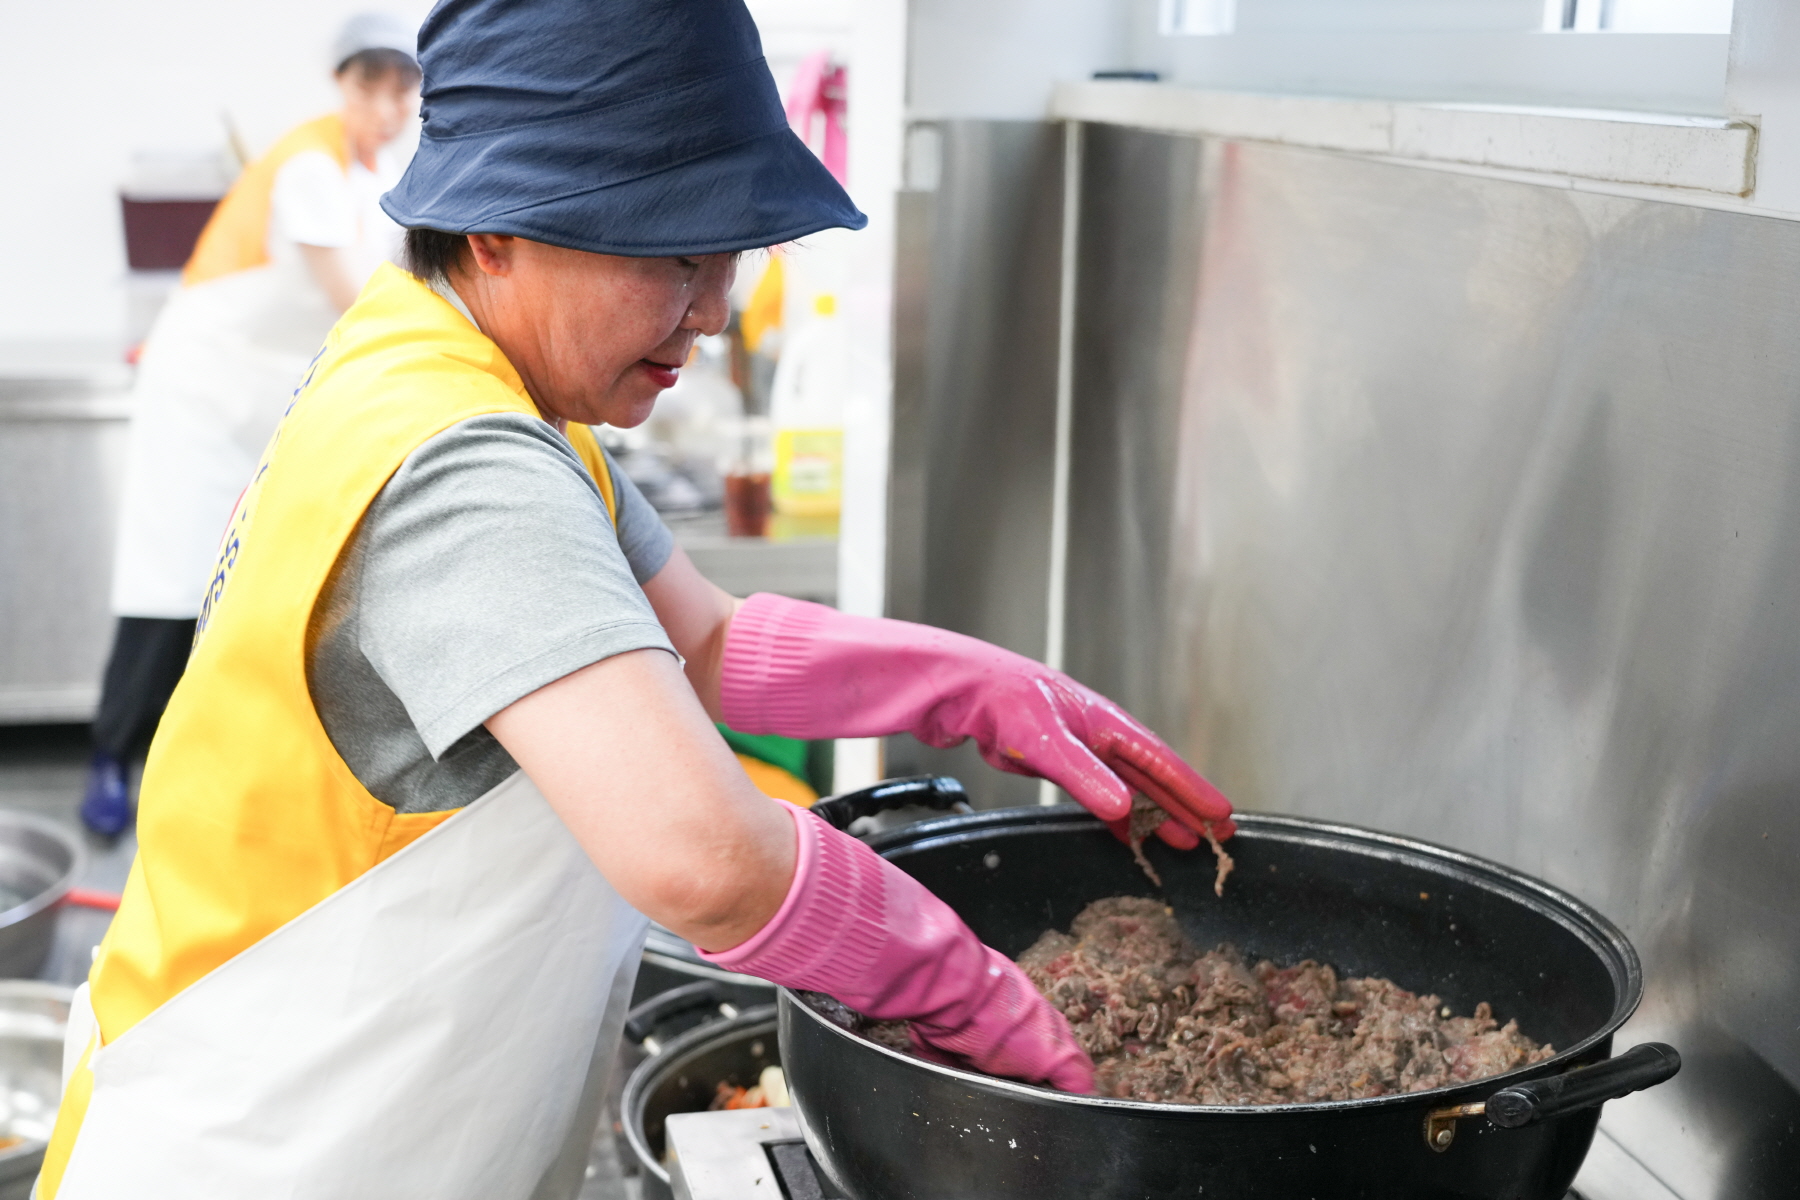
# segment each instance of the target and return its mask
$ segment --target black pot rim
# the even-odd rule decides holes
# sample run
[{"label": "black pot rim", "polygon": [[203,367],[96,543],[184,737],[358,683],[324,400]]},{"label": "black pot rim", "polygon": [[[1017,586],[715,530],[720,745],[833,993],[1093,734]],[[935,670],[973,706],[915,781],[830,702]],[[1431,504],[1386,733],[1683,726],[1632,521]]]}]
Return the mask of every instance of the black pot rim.
[{"label": "black pot rim", "polygon": [[620,1110],[627,1140],[641,1167],[668,1183],[669,1173],[652,1154],[643,1130],[642,1113],[648,1094],[665,1075],[676,1069],[681,1061],[698,1050],[709,1048],[711,1043],[750,1036],[778,1037],[778,1006],[772,1003],[743,1010],[735,1017],[706,1022],[671,1039],[658,1054],[638,1065],[628,1077],[620,1098]]},{"label": "black pot rim", "polygon": [[[1340,848],[1348,844],[1376,858],[1419,865],[1490,891],[1501,891],[1533,911],[1562,925],[1591,948],[1612,976],[1615,998],[1612,1015],[1594,1032],[1542,1062],[1454,1086],[1362,1099],[1259,1106],[1211,1106],[1128,1100],[1068,1093],[932,1062],[884,1047],[831,1022],[788,988],[779,990],[780,1008],[800,1014],[864,1051],[885,1055],[912,1068],[941,1075],[962,1085],[1030,1101],[1163,1117],[1267,1118],[1288,1115],[1330,1116],[1425,1105],[1432,1108],[1468,1102],[1527,1079],[1560,1073],[1604,1048],[1637,1007],[1643,994],[1642,964],[1625,934],[1600,912],[1565,891],[1499,863],[1428,842],[1342,823],[1275,814],[1235,813],[1240,837]],[[867,839],[878,853],[976,842],[996,831],[1031,827],[1051,832],[1089,832],[1102,824],[1077,804],[992,810],[923,821]]]},{"label": "black pot rim", "polygon": [[759,978],[712,965],[700,957],[691,944],[660,925],[651,924],[641,954],[643,959],[679,974],[744,988],[767,989],[769,1003],[774,1003],[775,985]]}]

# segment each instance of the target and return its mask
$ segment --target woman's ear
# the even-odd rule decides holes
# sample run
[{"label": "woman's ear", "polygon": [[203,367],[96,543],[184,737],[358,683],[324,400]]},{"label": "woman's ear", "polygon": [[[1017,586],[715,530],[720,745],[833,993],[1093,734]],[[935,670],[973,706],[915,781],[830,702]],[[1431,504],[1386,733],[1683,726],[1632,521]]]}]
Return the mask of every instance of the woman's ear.
[{"label": "woman's ear", "polygon": [[469,247],[476,267],[485,274],[497,277],[504,277],[510,274],[517,240],[513,235],[482,233],[467,234]]}]

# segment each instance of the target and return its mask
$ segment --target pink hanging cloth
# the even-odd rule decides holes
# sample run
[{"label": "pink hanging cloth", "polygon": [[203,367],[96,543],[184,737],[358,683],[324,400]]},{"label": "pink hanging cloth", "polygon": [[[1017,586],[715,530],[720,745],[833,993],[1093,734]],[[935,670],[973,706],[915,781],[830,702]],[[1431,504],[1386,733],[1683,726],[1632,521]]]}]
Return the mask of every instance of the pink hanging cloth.
[{"label": "pink hanging cloth", "polygon": [[[819,51],[807,57],[800,65],[791,83],[786,103],[787,118],[798,136],[814,150],[840,185],[847,185],[847,141],[844,125],[846,107],[846,68],[833,62],[829,51]],[[815,143],[814,133],[815,118],[823,118],[823,150]]]}]

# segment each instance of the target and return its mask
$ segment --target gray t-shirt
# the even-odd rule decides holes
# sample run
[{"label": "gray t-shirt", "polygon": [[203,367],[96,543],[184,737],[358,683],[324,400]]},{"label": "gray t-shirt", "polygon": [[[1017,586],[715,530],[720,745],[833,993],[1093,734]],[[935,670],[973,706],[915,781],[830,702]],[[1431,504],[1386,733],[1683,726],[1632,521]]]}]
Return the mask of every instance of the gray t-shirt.
[{"label": "gray t-shirt", "polygon": [[326,733],[360,782],[377,798],[402,812],[442,811],[467,805],[516,771],[516,764],[482,724],[524,695],[594,662],[638,648],[674,650],[639,585],[660,571],[672,552],[673,536],[621,470],[613,473],[620,516],[616,532],[597,488],[574,449],[551,425],[531,415],[494,413],[459,422],[418,446],[380,492],[335,564],[308,626],[308,683]]}]

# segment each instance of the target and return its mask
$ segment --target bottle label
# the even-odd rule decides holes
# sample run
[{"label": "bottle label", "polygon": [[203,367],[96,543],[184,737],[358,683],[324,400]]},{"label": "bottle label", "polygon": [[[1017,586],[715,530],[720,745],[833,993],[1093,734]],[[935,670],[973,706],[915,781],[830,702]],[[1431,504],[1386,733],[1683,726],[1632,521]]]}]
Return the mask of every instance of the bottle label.
[{"label": "bottle label", "polygon": [[775,434],[774,465],[771,492],[776,511],[783,514],[820,516],[837,515],[841,506],[843,450],[843,430],[834,428],[780,429]]}]

